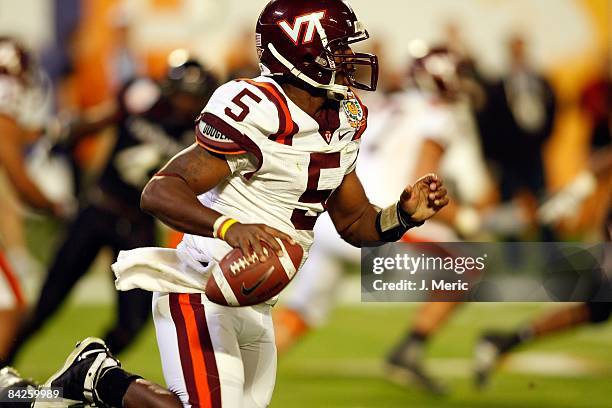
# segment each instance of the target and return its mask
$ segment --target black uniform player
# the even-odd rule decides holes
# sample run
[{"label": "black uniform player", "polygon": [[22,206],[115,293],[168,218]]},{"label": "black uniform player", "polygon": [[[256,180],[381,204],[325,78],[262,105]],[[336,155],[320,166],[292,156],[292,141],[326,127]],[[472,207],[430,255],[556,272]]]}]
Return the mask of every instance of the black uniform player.
[{"label": "black uniform player", "polygon": [[[99,181],[89,190],[86,199],[53,261],[30,319],[24,324],[8,358],[10,362],[23,343],[32,336],[59,307],[75,284],[87,271],[102,248],[110,246],[116,257],[119,251],[155,245],[155,227],[153,217],[140,211],[140,197],[142,188],[158,167],[192,141],[195,118],[219,83],[193,59],[179,65],[171,67],[166,79],[160,83],[147,78],[139,78],[129,81],[119,93],[116,108],[99,119],[74,123],[70,128],[70,141],[112,125],[117,127],[117,141]],[[126,292],[117,292],[117,319],[104,337],[111,351],[118,352],[127,347],[147,321],[150,314],[151,294],[140,289]]]},{"label": "black uniform player", "polygon": [[[519,347],[554,334],[562,333],[587,324],[600,324],[609,321],[612,316],[612,302],[608,301],[612,292],[612,283],[610,273],[612,269],[612,253],[609,248],[612,237],[612,211],[608,208],[608,216],[604,226],[603,238],[606,242],[600,268],[595,268],[591,273],[601,273],[602,275],[594,288],[593,296],[600,300],[568,305],[547,313],[510,332],[487,331],[482,334],[475,348],[475,383],[479,388],[487,385],[493,372],[502,358]],[[540,215],[548,222],[559,221],[563,216],[577,212],[582,201],[592,193],[579,186],[585,182],[579,180],[587,175],[592,178],[594,183],[607,181],[612,173],[612,145],[604,147],[591,154],[588,168],[570,184],[554,195],[540,208]]]}]

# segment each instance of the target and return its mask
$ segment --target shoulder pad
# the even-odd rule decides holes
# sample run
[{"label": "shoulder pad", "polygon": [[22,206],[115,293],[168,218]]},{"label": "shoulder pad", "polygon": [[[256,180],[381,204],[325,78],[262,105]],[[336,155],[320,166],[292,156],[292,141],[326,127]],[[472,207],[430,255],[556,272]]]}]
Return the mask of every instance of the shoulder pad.
[{"label": "shoulder pad", "polygon": [[257,89],[245,82],[239,81],[231,81],[218,88],[213,95],[197,120],[196,133],[196,140],[201,146],[217,153],[228,154],[239,154],[253,151],[255,146],[268,136],[276,125],[270,114],[270,106],[266,105],[265,96]]},{"label": "shoulder pad", "polygon": [[262,80],[240,79],[225,84],[216,91],[203,112],[214,114],[229,124],[258,142],[263,138],[290,145],[294,134],[298,133],[298,126],[292,119],[286,98],[276,85]]},{"label": "shoulder pad", "polygon": [[287,99],[277,86],[269,82],[254,79],[242,79],[238,81],[248,83],[252,88],[256,89],[267,99],[269,103],[273,105],[277,114],[278,124],[274,132],[268,135],[269,139],[282,144],[291,145],[293,137],[300,129],[293,119],[289,108]]}]

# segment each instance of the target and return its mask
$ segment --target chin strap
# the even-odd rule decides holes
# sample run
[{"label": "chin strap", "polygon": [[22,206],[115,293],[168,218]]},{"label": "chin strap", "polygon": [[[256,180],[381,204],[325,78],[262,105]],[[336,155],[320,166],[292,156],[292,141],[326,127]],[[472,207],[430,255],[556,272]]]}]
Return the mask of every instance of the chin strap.
[{"label": "chin strap", "polygon": [[312,79],[296,67],[289,61],[279,53],[271,43],[268,43],[268,49],[276,59],[288,69],[292,75],[305,82],[309,85],[319,89],[323,89],[328,91],[328,96],[330,96],[334,99],[338,99],[334,95],[341,95],[343,99],[347,97],[349,88],[347,86],[335,84],[335,72],[332,73],[331,83],[327,85],[320,84]]}]

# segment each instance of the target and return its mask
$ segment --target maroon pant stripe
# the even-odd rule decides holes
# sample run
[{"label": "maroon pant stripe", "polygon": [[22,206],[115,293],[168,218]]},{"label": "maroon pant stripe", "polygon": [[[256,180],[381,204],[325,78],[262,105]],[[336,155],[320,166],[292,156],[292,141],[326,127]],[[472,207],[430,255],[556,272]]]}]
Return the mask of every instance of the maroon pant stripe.
[{"label": "maroon pant stripe", "polygon": [[189,294],[190,302],[195,318],[204,357],[211,399],[212,408],[221,408],[221,388],[216,360],[212,343],[206,319],[204,306],[201,302],[201,295],[197,294]]},{"label": "maroon pant stripe", "polygon": [[171,315],[176,329],[181,366],[190,404],[196,406],[200,405],[195,379],[195,374],[193,366],[192,357],[190,351],[186,323],[180,307],[179,300],[180,293],[169,293],[169,302]]}]

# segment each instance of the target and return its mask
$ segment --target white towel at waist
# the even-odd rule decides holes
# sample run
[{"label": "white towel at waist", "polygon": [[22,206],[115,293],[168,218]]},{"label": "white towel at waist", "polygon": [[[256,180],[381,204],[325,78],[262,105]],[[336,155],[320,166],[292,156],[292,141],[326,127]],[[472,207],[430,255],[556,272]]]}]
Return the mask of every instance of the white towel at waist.
[{"label": "white towel at waist", "polygon": [[115,284],[116,290],[125,291],[137,288],[149,291],[158,292],[183,293],[200,293],[204,292],[210,269],[215,263],[205,265],[188,257],[174,249],[147,247],[126,251],[121,251],[116,262],[111,266],[116,277]]}]

